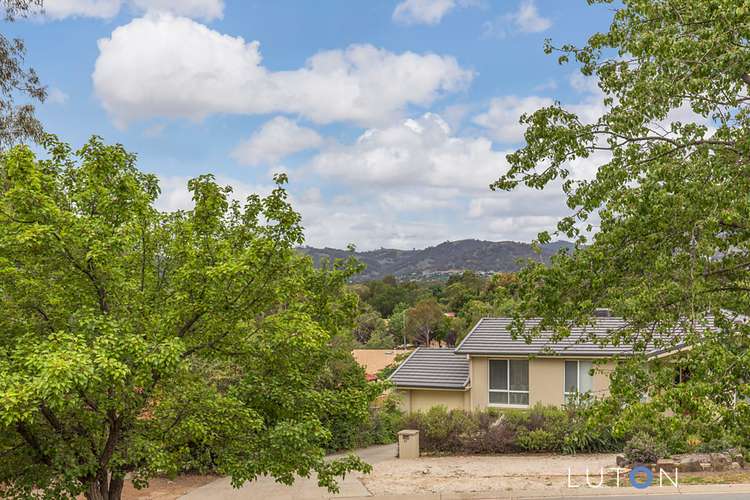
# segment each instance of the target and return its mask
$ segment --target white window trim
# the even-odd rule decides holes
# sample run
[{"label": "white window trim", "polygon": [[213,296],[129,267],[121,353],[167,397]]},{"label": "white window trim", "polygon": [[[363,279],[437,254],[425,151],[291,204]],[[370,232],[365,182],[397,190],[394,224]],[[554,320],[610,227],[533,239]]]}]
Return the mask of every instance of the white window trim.
[{"label": "white window trim", "polygon": [[[530,390],[524,391],[510,390],[510,364],[511,360],[519,361],[519,360],[528,362],[528,358],[489,358],[487,363],[488,401],[488,406],[492,407],[511,408],[526,409],[531,406],[528,404],[513,404],[493,403],[489,401],[489,393],[508,393],[510,402],[510,393],[530,395]],[[491,389],[491,369],[490,367],[491,361],[506,361],[506,367],[507,373],[506,377],[508,388],[507,390]],[[531,365],[527,365],[529,371]]]},{"label": "white window trim", "polygon": [[[565,378],[565,369],[563,375],[563,388],[564,402],[567,402],[567,398],[571,396],[575,396],[576,394],[580,394],[580,364],[581,360],[579,359],[573,360],[567,359],[563,361],[566,363],[576,361],[576,392],[567,392],[567,384]],[[593,388],[592,390],[586,392],[593,392]],[[592,386],[593,384],[593,376],[592,378]]]}]

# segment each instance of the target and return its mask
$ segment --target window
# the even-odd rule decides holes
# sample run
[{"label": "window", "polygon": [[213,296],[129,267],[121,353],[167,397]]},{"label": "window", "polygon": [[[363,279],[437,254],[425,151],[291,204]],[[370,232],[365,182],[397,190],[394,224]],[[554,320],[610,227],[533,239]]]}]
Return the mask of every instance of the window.
[{"label": "window", "polygon": [[565,400],[567,401],[576,394],[590,392],[593,385],[593,377],[590,372],[594,364],[590,361],[565,361],[565,371],[564,390]]},{"label": "window", "polygon": [[489,405],[528,406],[529,402],[529,391],[528,360],[489,360]]}]

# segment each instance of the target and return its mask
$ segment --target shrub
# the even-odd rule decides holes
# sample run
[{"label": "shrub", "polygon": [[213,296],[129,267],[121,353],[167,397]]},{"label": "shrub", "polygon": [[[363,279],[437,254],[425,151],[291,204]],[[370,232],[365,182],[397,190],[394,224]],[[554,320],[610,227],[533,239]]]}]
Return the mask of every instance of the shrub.
[{"label": "shrub", "polygon": [[666,455],[666,447],[651,436],[645,433],[637,433],[629,439],[626,443],[623,451],[626,458],[632,463],[650,464],[655,462]]},{"label": "shrub", "polygon": [[[420,447],[425,453],[503,453],[523,451],[544,452],[613,451],[621,449],[621,443],[614,439],[606,426],[587,426],[587,418],[579,415],[579,410],[566,410],[549,406],[537,405],[528,410],[501,410],[494,408],[473,412],[458,410],[449,411],[444,407],[434,407],[427,411],[413,414],[405,418],[401,427],[420,430]],[[592,435],[586,431],[597,433]],[[571,434],[577,438],[571,439]]]},{"label": "shrub", "polygon": [[435,452],[456,452],[463,449],[463,443],[467,435],[475,430],[476,423],[467,412],[459,410],[449,410],[444,406],[434,406],[424,413],[420,412],[406,418],[401,428],[419,429],[420,433],[420,447],[424,450]]},{"label": "shrub", "polygon": [[484,411],[472,415],[476,422],[474,432],[466,434],[463,441],[463,451],[470,453],[505,453],[515,450],[515,445],[517,430],[509,420],[503,415],[495,411]]},{"label": "shrub", "polygon": [[520,448],[527,451],[537,452],[546,451],[557,451],[559,448],[559,441],[555,435],[552,432],[539,428],[527,432],[519,433],[517,437],[517,443]]}]

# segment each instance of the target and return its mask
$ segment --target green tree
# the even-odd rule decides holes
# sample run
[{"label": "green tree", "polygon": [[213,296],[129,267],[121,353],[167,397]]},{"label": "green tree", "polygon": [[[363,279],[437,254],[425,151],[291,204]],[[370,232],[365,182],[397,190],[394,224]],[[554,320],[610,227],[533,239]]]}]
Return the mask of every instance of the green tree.
[{"label": "green tree", "polygon": [[404,324],[406,337],[411,342],[429,347],[431,340],[438,340],[441,333],[445,333],[445,321],[446,319],[440,306],[435,299],[424,299],[411,308],[406,311]]},{"label": "green tree", "polygon": [[406,312],[409,306],[405,303],[400,303],[396,305],[392,314],[387,321],[387,328],[388,332],[399,345],[406,345],[407,341],[405,333]]},{"label": "green tree", "polygon": [[352,333],[355,340],[360,344],[367,344],[374,334],[382,338],[382,334],[386,331],[386,323],[377,311],[366,303],[359,308],[361,309],[355,320],[355,324]]},{"label": "green tree", "polygon": [[[43,133],[43,127],[34,114],[34,105],[28,102],[17,104],[16,99],[20,96],[28,97],[33,101],[43,102],[47,95],[46,88],[42,85],[34,69],[24,67],[25,43],[20,38],[10,39],[0,33],[0,149],[5,149],[20,142],[41,140]],[[5,22],[11,22],[20,17],[24,17],[41,7],[42,0],[3,0],[0,4],[0,9],[5,13]]]},{"label": "green tree", "polygon": [[[120,499],[125,474],[131,473],[138,486],[156,474],[173,474],[183,469],[208,466],[231,477],[234,486],[267,473],[285,484],[316,471],[320,485],[336,490],[335,476],[368,467],[355,457],[328,462],[323,457],[331,441],[332,416],[365,419],[375,386],[341,381],[330,366],[339,355],[329,344],[352,329],[357,299],[346,291],[346,281],[359,269],[349,261],[315,271],[311,261],[294,251],[304,240],[299,215],[287,204],[283,175],[276,177],[277,188],[266,198],[251,194],[243,204],[229,199],[231,188],[218,186],[210,175],[189,181],[195,208],[166,214],[153,208],[159,190],[156,177],[136,170],[134,157],[119,146],[106,146],[96,137],[77,152],[51,137],[46,140],[49,158],[40,160],[26,147],[16,147],[0,156],[0,346],[0,480],[5,498],[27,498],[41,492],[47,498],[70,498],[82,493],[89,499]],[[347,377],[362,377],[362,371],[346,369]]]},{"label": "green tree", "polygon": [[[632,412],[677,408],[676,414],[699,411],[715,428],[748,427],[748,357],[737,339],[748,338],[748,327],[744,322],[724,321],[722,311],[750,314],[750,195],[750,121],[750,2],[743,0],[625,0],[613,8],[613,20],[607,32],[593,34],[584,46],[546,44],[546,52],[558,51],[560,64],[576,61],[582,74],[595,80],[603,95],[603,114],[591,122],[556,103],[524,117],[526,146],[508,156],[510,168],[492,187],[509,190],[520,184],[535,188],[552,188],[560,182],[573,212],[558,223],[556,232],[577,240],[576,252],[556,256],[550,268],[534,264],[520,274],[518,318],[542,316],[541,328],[553,328],[564,336],[570,323],[586,324],[597,306],[607,306],[628,319],[631,327],[608,334],[606,342],[632,341],[643,351],[649,342],[666,347],[682,341],[694,347],[685,356],[698,372],[691,383],[674,385],[673,366],[669,375],[645,374],[642,357],[631,360],[629,370],[618,375],[634,383],[630,398]],[[598,169],[595,178],[581,180],[571,165],[593,161]],[[701,330],[712,313],[722,331],[717,339]],[[675,338],[672,328],[679,323],[691,333],[685,338]],[[644,390],[655,396],[646,404],[639,401]],[[593,237],[586,237],[594,224],[600,229]],[[550,234],[542,233],[539,241],[550,242]]]}]

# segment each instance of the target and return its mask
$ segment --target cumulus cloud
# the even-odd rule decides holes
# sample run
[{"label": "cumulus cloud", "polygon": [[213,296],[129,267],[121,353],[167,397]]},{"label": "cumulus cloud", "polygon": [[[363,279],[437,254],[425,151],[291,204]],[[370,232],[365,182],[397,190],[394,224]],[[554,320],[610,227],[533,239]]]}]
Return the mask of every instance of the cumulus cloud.
[{"label": "cumulus cloud", "polygon": [[535,96],[522,97],[510,96],[504,96],[491,99],[488,110],[474,117],[473,122],[487,129],[493,139],[503,143],[517,143],[523,140],[525,126],[519,123],[520,117],[526,113],[531,113],[540,108],[552,105],[554,101],[550,98]]},{"label": "cumulus cloud", "polygon": [[318,147],[322,142],[322,138],[315,130],[300,126],[295,122],[285,117],[279,116],[267,122],[257,131],[252,134],[247,140],[243,141],[232,151],[231,156],[239,163],[245,165],[274,164],[288,155],[301,151]]},{"label": "cumulus cloud", "polygon": [[353,144],[332,146],[319,154],[311,161],[312,169],[322,175],[336,178],[356,184],[394,186],[414,185],[450,188],[463,187],[486,189],[498,173],[501,166],[505,164],[504,153],[493,150],[491,141],[484,137],[464,138],[454,136],[446,122],[439,115],[428,113],[416,119],[407,119],[388,127],[368,129]]},{"label": "cumulus cloud", "polygon": [[[340,246],[351,241],[364,249],[385,246],[401,248],[422,247],[444,241],[468,238],[531,240],[542,230],[553,229],[555,222],[568,211],[560,187],[544,191],[521,189],[510,193],[489,191],[488,186],[508,168],[506,152],[493,149],[491,140],[484,137],[464,137],[456,135],[438,114],[428,113],[419,117],[400,121],[389,126],[369,129],[350,144],[328,144],[304,167],[308,173],[316,174],[326,181],[343,185],[352,195],[345,204],[322,201],[315,207],[302,206],[301,210],[311,244],[334,241]],[[312,214],[326,206],[330,207],[331,218],[320,217],[320,224]]]},{"label": "cumulus cloud", "polygon": [[433,25],[438,24],[445,15],[456,6],[456,0],[404,0],[396,6],[393,12],[392,17],[394,21],[404,24],[422,24]]},{"label": "cumulus cloud", "polygon": [[90,17],[108,19],[114,17],[119,11],[121,7],[121,0],[46,0],[44,3],[44,13],[46,17],[57,20],[69,17]]},{"label": "cumulus cloud", "polygon": [[44,0],[44,12],[46,17],[56,20],[72,17],[88,17],[110,19],[117,15],[125,4],[129,4],[131,8],[137,12],[168,12],[183,16],[203,19],[208,21],[223,17],[223,11],[224,5],[223,0]]},{"label": "cumulus cloud", "polygon": [[547,30],[552,24],[550,20],[539,15],[539,13],[533,0],[525,0],[520,4],[519,8],[514,17],[514,21],[517,27],[524,33],[535,33]]},{"label": "cumulus cloud", "polygon": [[[194,203],[192,199],[192,194],[188,189],[188,185],[189,177],[181,176],[160,176],[159,181],[161,193],[155,204],[156,208],[163,211],[189,210],[194,207]],[[219,185],[226,186],[230,186],[233,188],[230,199],[236,200],[242,202],[251,194],[256,193],[266,197],[275,187],[271,184],[250,184],[231,177],[221,176],[217,176],[216,181]]]},{"label": "cumulus cloud", "polygon": [[[562,194],[557,187],[543,191],[522,189],[512,192],[491,192],[487,186],[507,169],[506,152],[493,149],[491,141],[483,137],[463,137],[456,134],[439,115],[428,113],[415,118],[398,120],[391,125],[368,129],[350,143],[322,142],[318,153],[292,173],[289,186],[290,202],[301,213],[307,244],[342,248],[351,243],[364,250],[382,247],[403,248],[421,248],[444,241],[470,238],[530,241],[542,230],[553,229],[555,222],[567,212]],[[162,195],[158,204],[164,209],[189,208],[192,202],[186,188],[187,178],[164,178],[162,182]],[[251,192],[268,193],[270,186],[250,184],[221,177],[219,183],[235,186],[235,198],[242,199]]]},{"label": "cumulus cloud", "polygon": [[369,45],[352,45],[345,49],[319,52],[308,59],[304,67],[285,71],[272,71],[263,66],[259,42],[222,34],[192,20],[160,13],[136,19],[114,30],[110,37],[99,40],[99,54],[92,77],[95,91],[103,105],[120,126],[132,121],[156,116],[183,117],[198,120],[215,113],[256,114],[279,112],[300,115],[318,123],[345,121],[366,125],[385,123],[399,116],[408,105],[426,106],[442,95],[465,88],[473,77],[473,73],[460,67],[454,57],[408,52],[397,54]]},{"label": "cumulus cloud", "polygon": [[493,21],[487,21],[483,27],[484,35],[490,37],[503,38],[512,33],[536,33],[545,31],[551,27],[552,23],[550,19],[541,16],[533,0],[523,0],[519,5],[518,10],[503,15],[497,18]]},{"label": "cumulus cloud", "polygon": [[224,9],[224,0],[130,0],[133,7],[142,12],[169,12],[178,15],[193,18],[203,19],[208,21],[222,18]]}]

